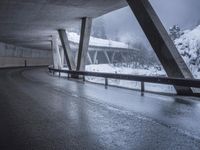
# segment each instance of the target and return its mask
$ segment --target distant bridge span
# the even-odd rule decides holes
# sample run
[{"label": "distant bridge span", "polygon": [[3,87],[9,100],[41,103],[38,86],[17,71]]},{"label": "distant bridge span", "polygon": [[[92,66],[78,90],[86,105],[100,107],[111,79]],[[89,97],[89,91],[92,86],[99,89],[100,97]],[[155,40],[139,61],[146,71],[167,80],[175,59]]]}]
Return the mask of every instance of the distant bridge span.
[{"label": "distant bridge span", "polygon": [[[115,56],[118,52],[122,57],[123,58],[125,58],[124,54],[128,54],[127,53],[131,54],[135,54],[137,55],[140,51],[140,49],[136,48],[124,48],[109,46],[111,47],[105,46],[100,46],[90,45],[88,49],[88,51],[87,56],[90,64],[97,63],[97,57],[99,52],[103,52],[106,59],[108,63],[113,63],[115,60]],[[70,41],[70,46],[73,52],[76,53],[76,52],[78,48],[79,44],[74,42]],[[93,59],[91,56],[92,51],[94,54]],[[109,54],[112,56],[109,57]],[[108,51],[109,53],[108,55]]]}]

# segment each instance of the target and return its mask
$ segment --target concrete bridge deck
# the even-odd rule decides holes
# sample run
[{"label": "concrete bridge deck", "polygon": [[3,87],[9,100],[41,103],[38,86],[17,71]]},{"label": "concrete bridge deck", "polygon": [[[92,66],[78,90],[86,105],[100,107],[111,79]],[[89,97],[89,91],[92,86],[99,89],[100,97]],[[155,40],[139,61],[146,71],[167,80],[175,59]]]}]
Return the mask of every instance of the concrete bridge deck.
[{"label": "concrete bridge deck", "polygon": [[153,94],[146,94],[142,97],[139,92],[111,87],[105,90],[103,86],[87,83],[83,83],[76,81],[70,81],[66,79],[49,76],[46,68],[38,68],[36,69],[4,69],[0,70],[0,116],[1,120],[0,127],[0,149],[5,150],[49,150],[82,149],[107,149],[112,150],[140,149],[144,150],[167,149],[179,149],[184,150],[193,149],[200,150],[200,103],[196,100],[200,99],[192,97],[176,97],[164,96]]}]

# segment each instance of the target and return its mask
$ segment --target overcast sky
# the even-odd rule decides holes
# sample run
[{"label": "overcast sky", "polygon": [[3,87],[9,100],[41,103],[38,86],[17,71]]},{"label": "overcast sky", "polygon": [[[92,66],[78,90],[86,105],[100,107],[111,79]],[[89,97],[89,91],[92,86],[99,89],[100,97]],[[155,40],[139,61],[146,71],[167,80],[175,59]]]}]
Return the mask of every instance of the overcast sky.
[{"label": "overcast sky", "polygon": [[[176,24],[177,24],[183,29],[190,29],[194,28],[197,24],[200,24],[200,0],[150,0],[151,3],[161,20],[167,30],[172,26]],[[136,19],[132,14],[132,12],[129,7],[126,7],[121,9],[105,15],[99,18],[94,20],[94,25],[96,22],[97,24],[99,19],[103,19],[104,21],[106,32],[108,36],[108,38],[114,38],[117,34],[123,40],[125,41],[129,39],[133,40],[133,36],[135,41],[136,40],[144,40],[144,34],[141,29]]]}]

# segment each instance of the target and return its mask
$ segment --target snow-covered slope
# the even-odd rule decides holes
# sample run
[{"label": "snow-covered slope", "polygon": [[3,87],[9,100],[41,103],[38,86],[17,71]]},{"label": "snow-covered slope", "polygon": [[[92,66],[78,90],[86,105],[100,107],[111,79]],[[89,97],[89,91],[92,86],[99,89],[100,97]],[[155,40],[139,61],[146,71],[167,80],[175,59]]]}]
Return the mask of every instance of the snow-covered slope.
[{"label": "snow-covered slope", "polygon": [[[113,65],[105,64],[99,64],[95,65],[88,65],[86,66],[86,70],[92,72],[102,72],[120,74],[127,74],[136,75],[155,76],[165,76],[165,74],[166,74],[164,70],[158,71],[156,68],[152,67],[151,67],[147,69],[138,69],[123,67],[117,67]],[[133,89],[140,89],[141,87],[141,83],[139,82],[130,81],[113,79],[109,79],[108,81],[109,85],[113,85],[117,86],[130,88]],[[145,89],[149,91],[155,91],[170,93],[175,93],[175,91],[173,87],[169,85],[161,85],[157,84],[145,83]],[[105,79],[104,78],[90,77],[86,77],[86,80],[96,83],[105,83]]]},{"label": "snow-covered slope", "polygon": [[125,74],[137,75],[154,76],[165,76],[165,72],[164,70],[158,71],[156,68],[152,67],[151,67],[147,69],[136,69],[125,67],[121,66],[123,67],[117,67],[113,65],[107,64],[96,64],[98,65],[94,64],[96,65],[88,65],[86,66],[86,70],[92,72],[104,72],[108,73]]},{"label": "snow-covered slope", "polygon": [[[129,45],[122,42],[115,41],[111,40],[102,39],[93,37],[91,35],[90,40],[90,45],[93,46],[101,46],[110,47],[125,48],[129,48]],[[76,34],[78,33],[71,32],[66,33],[68,34],[69,41],[76,42],[74,43],[79,43],[80,35]]]},{"label": "snow-covered slope", "polygon": [[195,77],[196,78],[200,78],[200,26],[197,26],[196,28],[192,30],[188,30],[184,31],[184,34],[179,38],[175,40],[175,44],[183,58]]}]

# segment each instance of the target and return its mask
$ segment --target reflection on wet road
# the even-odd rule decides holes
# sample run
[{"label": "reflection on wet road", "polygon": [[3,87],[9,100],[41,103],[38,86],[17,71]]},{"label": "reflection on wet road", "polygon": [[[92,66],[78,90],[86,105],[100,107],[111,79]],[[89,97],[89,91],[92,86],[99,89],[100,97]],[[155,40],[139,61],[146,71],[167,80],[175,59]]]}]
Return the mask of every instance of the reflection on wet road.
[{"label": "reflection on wet road", "polygon": [[0,149],[5,150],[30,150],[49,150],[82,149],[91,149],[126,150],[130,149],[153,150],[158,149],[162,150],[167,149],[179,149],[184,150],[193,149],[200,150],[200,106],[197,98],[191,97],[176,97],[162,96],[154,94],[145,94],[142,98],[139,92],[118,88],[110,87],[106,90],[104,86],[87,83],[77,82],[63,78],[54,77],[49,75],[46,69],[41,68],[35,69],[8,69],[0,70],[0,116],[1,120],[0,129]]}]

